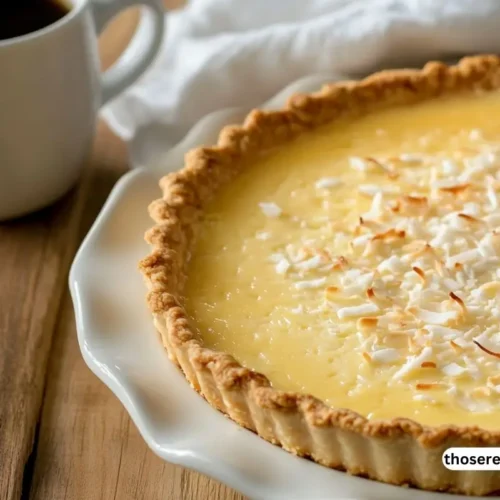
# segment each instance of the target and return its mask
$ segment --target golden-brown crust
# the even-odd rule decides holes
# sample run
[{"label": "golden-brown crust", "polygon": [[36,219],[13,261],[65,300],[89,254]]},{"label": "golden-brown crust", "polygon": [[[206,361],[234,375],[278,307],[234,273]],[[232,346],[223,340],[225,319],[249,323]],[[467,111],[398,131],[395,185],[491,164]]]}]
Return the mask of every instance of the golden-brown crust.
[{"label": "golden-brown crust", "polygon": [[437,427],[423,426],[411,420],[371,421],[348,409],[333,409],[310,395],[282,392],[273,388],[265,376],[243,367],[229,354],[217,352],[204,347],[199,337],[190,327],[180,300],[185,279],[185,268],[197,223],[201,218],[204,208],[222,186],[226,185],[254,156],[284,143],[305,130],[319,126],[342,116],[357,116],[383,107],[420,101],[447,93],[474,90],[490,90],[500,88],[500,58],[494,55],[462,59],[458,65],[451,67],[435,62],[428,63],[423,70],[383,71],[358,82],[344,82],[326,86],[312,95],[292,95],[285,109],[278,111],[252,111],[242,125],[223,128],[215,147],[196,149],[187,154],[185,168],[163,178],[160,183],[164,197],[151,203],[150,213],[156,224],[145,236],[153,248],[152,253],[139,264],[149,288],[148,301],[164,344],[172,360],[181,367],[192,386],[214,406],[242,425],[256,432],[263,438],[299,455],[308,457],[324,465],[395,484],[411,484],[425,489],[484,495],[500,489],[500,472],[460,472],[447,470],[441,463],[441,452],[452,446],[500,446],[500,431],[490,431],[474,427],[441,426]]}]

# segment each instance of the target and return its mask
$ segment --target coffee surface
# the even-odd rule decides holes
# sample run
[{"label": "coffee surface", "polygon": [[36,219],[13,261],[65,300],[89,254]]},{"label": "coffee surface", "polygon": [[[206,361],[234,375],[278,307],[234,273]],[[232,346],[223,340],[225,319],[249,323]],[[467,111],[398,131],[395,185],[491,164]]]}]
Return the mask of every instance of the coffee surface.
[{"label": "coffee surface", "polygon": [[12,0],[1,3],[3,4],[0,8],[0,40],[4,40],[28,34],[44,28],[54,23],[65,16],[71,9],[70,5],[63,0]]}]

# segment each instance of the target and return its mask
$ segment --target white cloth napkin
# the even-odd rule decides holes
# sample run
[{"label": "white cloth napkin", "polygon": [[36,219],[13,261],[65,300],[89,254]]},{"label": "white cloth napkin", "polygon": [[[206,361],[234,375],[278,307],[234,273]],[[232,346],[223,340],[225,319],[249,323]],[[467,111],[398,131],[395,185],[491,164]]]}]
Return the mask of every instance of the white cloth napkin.
[{"label": "white cloth napkin", "polygon": [[[133,86],[103,109],[103,115],[115,132],[130,143],[130,149],[147,151],[146,141],[154,141],[165,150],[179,141],[200,118],[213,111],[232,106],[254,107],[268,99],[292,81],[311,74],[341,75],[356,78],[380,68],[421,65],[429,59],[450,59],[466,54],[500,52],[500,1],[496,0],[191,0],[183,10],[167,13],[167,33],[159,57],[147,73]],[[155,137],[140,132],[150,128],[156,123]],[[141,162],[148,161],[147,154],[141,154]],[[136,36],[144,36],[144,30],[139,29]]]}]

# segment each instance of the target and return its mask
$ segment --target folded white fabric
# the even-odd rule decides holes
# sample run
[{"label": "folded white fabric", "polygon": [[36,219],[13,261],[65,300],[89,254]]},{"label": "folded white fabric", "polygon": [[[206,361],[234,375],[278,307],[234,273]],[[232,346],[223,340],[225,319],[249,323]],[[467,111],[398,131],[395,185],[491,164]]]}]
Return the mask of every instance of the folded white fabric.
[{"label": "folded white fabric", "polygon": [[161,124],[162,140],[166,148],[178,142],[199,119],[210,112],[226,107],[241,106],[250,108],[258,105],[296,79],[311,74],[344,75],[356,78],[380,68],[418,66],[430,59],[450,59],[466,54],[500,52],[500,1],[494,0],[191,0],[184,9],[167,14],[167,33],[159,57],[143,78],[103,110],[103,116],[117,133],[128,141],[137,140],[138,130],[153,123]]}]

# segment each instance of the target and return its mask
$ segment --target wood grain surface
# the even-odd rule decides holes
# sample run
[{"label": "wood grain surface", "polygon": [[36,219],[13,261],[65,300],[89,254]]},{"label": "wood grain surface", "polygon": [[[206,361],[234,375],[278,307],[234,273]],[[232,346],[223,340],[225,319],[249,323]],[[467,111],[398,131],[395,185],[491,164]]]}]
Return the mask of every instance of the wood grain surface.
[{"label": "wood grain surface", "polygon": [[[73,309],[67,288],[68,269],[77,247],[91,225],[114,183],[127,169],[125,146],[100,122],[91,159],[78,186],[62,200],[52,207],[29,217],[0,225],[0,449],[0,499],[103,500],[225,499],[242,500],[242,496],[221,484],[202,475],[162,461],[149,450],[118,400],[86,367],[77,344]],[[100,41],[103,66],[108,66],[125,46],[137,22],[137,11],[129,11],[112,24]],[[180,0],[168,0],[166,4],[177,6]]]}]

